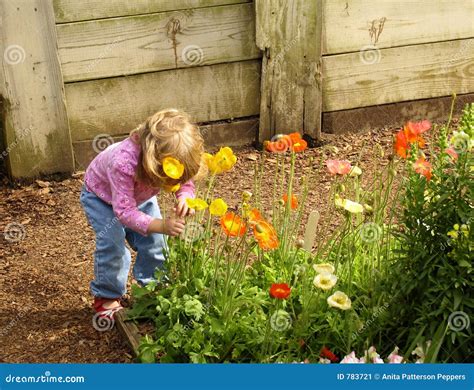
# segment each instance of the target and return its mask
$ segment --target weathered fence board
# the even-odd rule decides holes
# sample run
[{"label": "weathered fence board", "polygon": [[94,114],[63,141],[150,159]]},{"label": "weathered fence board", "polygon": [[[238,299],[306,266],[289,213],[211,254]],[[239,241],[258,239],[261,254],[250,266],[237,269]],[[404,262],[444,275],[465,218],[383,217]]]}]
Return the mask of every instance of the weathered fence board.
[{"label": "weathered fence board", "polygon": [[323,111],[330,111],[355,108],[418,99],[446,96],[454,92],[458,94],[474,92],[474,39],[460,40],[401,47],[344,54],[323,57],[323,72],[324,76],[323,91]]},{"label": "weathered fence board", "polygon": [[[323,113],[323,132],[335,134],[348,133],[354,133],[383,128],[396,128],[401,126],[408,121],[417,121],[427,119],[433,122],[444,123],[449,116],[451,110],[452,100],[451,96],[426,99],[414,100],[403,102],[399,102],[366,107],[356,108],[348,110],[334,111]],[[460,116],[466,104],[474,101],[474,92],[456,96],[454,111],[454,116]]]},{"label": "weathered fence board", "polygon": [[101,132],[111,135],[125,134],[156,111],[168,107],[175,107],[185,110],[198,122],[206,122],[257,115],[259,111],[260,60],[253,60],[243,62],[206,66],[166,71],[123,77],[66,84],[66,96],[68,104],[71,134],[74,141],[91,139]]},{"label": "weathered fence board", "polygon": [[257,34],[256,32],[257,45],[264,53],[262,63],[262,75],[259,141],[271,138],[273,134],[298,131],[316,138],[320,138],[322,101],[321,92],[321,45],[322,9],[321,0],[309,1],[304,0],[284,1],[276,1],[256,0],[255,5]]},{"label": "weathered fence board", "polygon": [[1,153],[3,158],[8,154],[10,174],[14,177],[31,177],[43,173],[72,172],[74,168],[71,143],[64,97],[63,82],[56,50],[56,33],[52,5],[49,1],[35,0],[0,0],[0,51],[2,58],[0,69],[2,76],[0,91],[3,97],[5,144],[6,150]]},{"label": "weathered fence board", "polygon": [[474,0],[419,0],[415,1],[409,0],[400,1],[386,0],[324,0],[323,37],[323,54],[332,54],[358,51],[367,45],[375,45],[379,48],[384,48],[474,37],[473,19],[474,15]]},{"label": "weathered fence board", "polygon": [[136,15],[168,11],[175,10],[190,9],[240,3],[245,3],[252,0],[104,0],[53,0],[56,18],[56,22],[60,23],[89,20],[122,16]]},{"label": "weathered fence board", "polygon": [[205,8],[190,11],[157,13],[157,14],[57,25],[59,53],[65,82],[86,80],[178,68],[260,58],[261,54],[255,43],[254,13],[252,4],[241,4],[228,6]]}]

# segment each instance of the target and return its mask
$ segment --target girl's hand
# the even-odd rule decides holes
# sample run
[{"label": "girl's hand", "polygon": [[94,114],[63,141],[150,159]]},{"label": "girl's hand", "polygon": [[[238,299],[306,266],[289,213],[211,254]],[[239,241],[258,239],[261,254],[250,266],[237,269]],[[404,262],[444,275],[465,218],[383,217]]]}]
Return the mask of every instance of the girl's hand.
[{"label": "girl's hand", "polygon": [[187,206],[186,199],[187,198],[180,198],[174,210],[175,210],[176,216],[180,218],[183,218],[188,215],[194,215],[195,211],[196,210],[191,209]]},{"label": "girl's hand", "polygon": [[182,233],[185,227],[185,221],[181,219],[168,218],[163,220],[163,234],[165,234],[173,237],[178,236]]}]

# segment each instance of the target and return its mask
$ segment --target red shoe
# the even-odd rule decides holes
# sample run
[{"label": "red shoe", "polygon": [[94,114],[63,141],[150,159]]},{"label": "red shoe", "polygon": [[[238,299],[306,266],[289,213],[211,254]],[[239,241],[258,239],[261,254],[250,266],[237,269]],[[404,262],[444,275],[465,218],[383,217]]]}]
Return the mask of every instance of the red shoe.
[{"label": "red shoe", "polygon": [[[115,321],[114,317],[117,312],[123,309],[123,307],[120,303],[120,298],[115,299],[99,298],[95,297],[93,307],[96,312],[92,320],[93,326],[96,330],[101,331],[105,331],[110,330],[114,327]],[[103,306],[106,303],[112,301],[117,301],[119,304],[119,306],[110,309]]]},{"label": "red shoe", "polygon": [[[95,297],[94,300],[93,307],[96,312],[96,313],[100,313],[108,311],[113,311],[115,312],[124,308],[121,304],[121,298],[110,299],[108,298],[103,298]],[[119,303],[119,306],[116,307],[112,309],[105,308],[103,305],[106,303],[111,302],[111,301],[115,301]]]}]

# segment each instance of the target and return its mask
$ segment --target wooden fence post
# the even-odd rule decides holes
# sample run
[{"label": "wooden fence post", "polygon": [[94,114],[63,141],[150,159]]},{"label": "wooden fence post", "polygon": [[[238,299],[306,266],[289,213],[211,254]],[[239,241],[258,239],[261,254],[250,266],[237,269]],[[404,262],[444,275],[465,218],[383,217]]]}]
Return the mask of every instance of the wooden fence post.
[{"label": "wooden fence post", "polygon": [[260,120],[259,141],[261,142],[279,133],[288,133],[298,131],[308,135],[315,139],[319,139],[321,132],[322,100],[321,72],[322,66],[322,0],[255,0],[256,18],[256,36],[257,46],[264,51],[262,62],[261,93]]},{"label": "wooden fence post", "polygon": [[57,51],[57,39],[52,0],[0,0],[0,52],[1,58],[0,75],[0,92],[3,102],[3,127],[5,142],[5,150],[0,152],[0,158],[6,159],[10,175],[15,178],[26,177],[58,172],[71,172],[75,169],[65,103],[63,81]]}]

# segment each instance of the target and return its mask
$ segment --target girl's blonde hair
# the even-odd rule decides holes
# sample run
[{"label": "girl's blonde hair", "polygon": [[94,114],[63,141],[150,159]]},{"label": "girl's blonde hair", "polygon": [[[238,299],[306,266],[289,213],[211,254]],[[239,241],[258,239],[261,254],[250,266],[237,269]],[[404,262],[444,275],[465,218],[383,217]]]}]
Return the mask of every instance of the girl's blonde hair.
[{"label": "girl's blonde hair", "polygon": [[[187,114],[175,109],[165,109],[154,114],[130,133],[131,138],[141,146],[140,162],[136,175],[137,179],[154,187],[162,187],[166,185],[173,185],[186,182],[193,178],[199,178],[203,173],[202,156],[204,152],[204,142],[197,125],[193,124]],[[179,160],[184,166],[184,173],[180,179],[174,180],[167,177],[162,168],[162,162],[165,157],[173,157]]]}]

